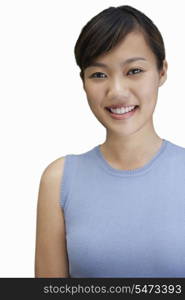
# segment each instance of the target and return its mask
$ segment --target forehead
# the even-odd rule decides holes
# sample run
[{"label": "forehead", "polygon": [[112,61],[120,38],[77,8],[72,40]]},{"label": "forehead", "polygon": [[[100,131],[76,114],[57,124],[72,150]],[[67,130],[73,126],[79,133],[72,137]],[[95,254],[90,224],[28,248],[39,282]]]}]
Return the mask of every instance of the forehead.
[{"label": "forehead", "polygon": [[140,60],[140,62],[146,64],[147,62],[151,63],[155,63],[155,57],[152,51],[148,45],[142,33],[138,32],[131,32],[110,51],[96,58],[92,63],[93,65],[93,62],[100,62],[106,65],[110,65],[110,67],[112,63],[114,64],[118,62],[120,65],[120,62],[128,60],[128,63],[133,61],[131,59],[130,62],[128,58],[135,57],[139,57],[144,58]]}]

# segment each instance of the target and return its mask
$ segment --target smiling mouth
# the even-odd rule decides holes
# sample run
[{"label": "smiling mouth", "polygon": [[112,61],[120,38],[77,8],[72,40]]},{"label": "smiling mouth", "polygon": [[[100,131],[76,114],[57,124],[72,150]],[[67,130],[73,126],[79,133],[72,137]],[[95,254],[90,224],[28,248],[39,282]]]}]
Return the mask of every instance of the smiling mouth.
[{"label": "smiling mouth", "polygon": [[107,107],[104,108],[108,111],[108,112],[111,117],[112,118],[116,120],[124,120],[128,119],[133,116],[138,109],[139,109],[139,105],[137,105],[133,108],[135,109],[129,110],[131,111],[120,113],[122,112],[113,112]]},{"label": "smiling mouth", "polygon": [[[107,107],[104,108],[111,113],[112,113],[111,109]],[[140,105],[136,105],[133,110],[137,109],[139,106]],[[127,112],[123,113],[124,114]]]}]

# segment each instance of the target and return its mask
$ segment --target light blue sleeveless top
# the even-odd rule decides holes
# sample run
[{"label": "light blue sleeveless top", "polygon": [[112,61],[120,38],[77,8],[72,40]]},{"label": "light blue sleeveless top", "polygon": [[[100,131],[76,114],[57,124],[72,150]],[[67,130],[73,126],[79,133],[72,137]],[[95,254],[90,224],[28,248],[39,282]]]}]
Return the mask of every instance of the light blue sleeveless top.
[{"label": "light blue sleeveless top", "polygon": [[60,204],[63,211],[65,220],[66,238],[70,277],[84,278],[101,277],[185,277],[185,148],[164,139],[161,147],[152,159],[142,167],[131,170],[121,170],[111,167],[102,154],[98,145],[87,152],[80,154],[69,154],[65,156],[64,168],[60,192]]}]

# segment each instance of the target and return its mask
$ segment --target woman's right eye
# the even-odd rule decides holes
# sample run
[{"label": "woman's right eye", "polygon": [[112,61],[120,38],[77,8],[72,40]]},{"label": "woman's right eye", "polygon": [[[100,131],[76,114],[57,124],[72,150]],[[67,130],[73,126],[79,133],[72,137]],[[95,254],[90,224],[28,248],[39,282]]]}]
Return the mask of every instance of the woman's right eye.
[{"label": "woman's right eye", "polygon": [[101,76],[102,77],[99,77],[93,75],[99,74],[100,75],[104,75],[106,74],[99,72],[95,72],[97,73],[94,73],[89,77],[94,78],[106,78]]}]

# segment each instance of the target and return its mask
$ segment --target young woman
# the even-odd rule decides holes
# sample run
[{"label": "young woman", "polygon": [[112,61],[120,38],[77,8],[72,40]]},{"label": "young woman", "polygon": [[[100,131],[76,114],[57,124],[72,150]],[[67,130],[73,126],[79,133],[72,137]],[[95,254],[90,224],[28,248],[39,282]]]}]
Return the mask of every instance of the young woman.
[{"label": "young woman", "polygon": [[185,149],[157,135],[153,123],[153,114],[156,106],[159,87],[164,83],[167,77],[167,62],[165,58],[165,49],[162,37],[158,29],[148,17],[138,10],[130,6],[125,5],[117,7],[110,7],[104,10],[90,20],[84,27],[80,34],[75,46],[75,55],[76,61],[81,70],[80,75],[90,108],[95,116],[106,129],[106,140],[83,154],[69,154],[56,160],[46,167],[41,177],[38,201],[37,216],[37,228],[35,262],[35,277],[185,277],[185,240],[184,236],[185,226],[184,214],[185,210],[185,195],[183,187],[185,180]]}]

